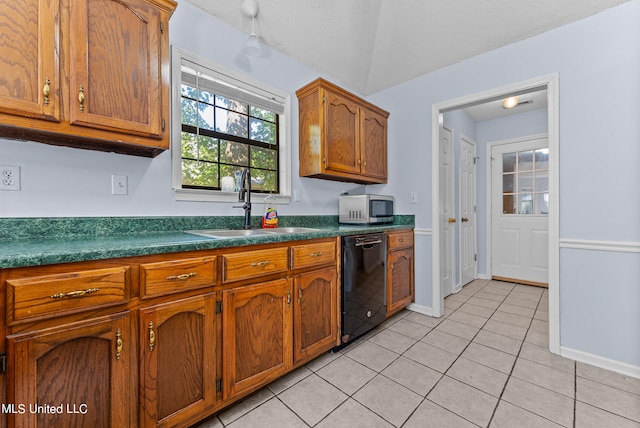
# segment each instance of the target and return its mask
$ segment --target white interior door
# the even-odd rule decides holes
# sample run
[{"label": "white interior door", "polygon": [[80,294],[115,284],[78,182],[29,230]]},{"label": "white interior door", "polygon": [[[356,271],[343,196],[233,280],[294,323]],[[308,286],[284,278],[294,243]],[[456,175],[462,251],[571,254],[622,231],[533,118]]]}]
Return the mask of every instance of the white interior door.
[{"label": "white interior door", "polygon": [[476,149],[475,143],[468,140],[461,137],[460,156],[460,246],[461,284],[463,286],[472,281],[476,278],[477,270],[476,207],[476,169],[475,165]]},{"label": "white interior door", "polygon": [[537,285],[548,285],[548,229],[549,195],[548,142],[546,137],[537,139],[493,146],[491,151],[492,179],[491,219],[492,235],[491,256],[492,277]]},{"label": "white interior door", "polygon": [[448,129],[444,127],[440,127],[439,140],[439,158],[440,164],[439,169],[440,191],[440,223],[441,227],[440,234],[440,270],[441,280],[440,284],[443,298],[452,293],[455,285],[454,265],[455,261],[454,257],[455,245],[455,225],[453,175],[453,149],[452,132]]}]

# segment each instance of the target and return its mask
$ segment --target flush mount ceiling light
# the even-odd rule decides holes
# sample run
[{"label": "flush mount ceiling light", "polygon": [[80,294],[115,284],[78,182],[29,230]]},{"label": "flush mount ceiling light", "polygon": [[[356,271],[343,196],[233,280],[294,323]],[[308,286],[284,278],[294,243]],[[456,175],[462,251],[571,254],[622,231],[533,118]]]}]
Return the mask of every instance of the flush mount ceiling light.
[{"label": "flush mount ceiling light", "polygon": [[256,0],[243,0],[241,7],[243,14],[247,17],[252,19],[252,30],[250,36],[246,40],[243,47],[243,51],[250,56],[259,56],[261,52],[261,48],[258,37],[255,33],[255,20],[258,14],[259,8],[258,4]]},{"label": "flush mount ceiling light", "polygon": [[510,109],[515,107],[519,105],[519,100],[517,96],[513,96],[503,100],[503,107],[506,109]]}]

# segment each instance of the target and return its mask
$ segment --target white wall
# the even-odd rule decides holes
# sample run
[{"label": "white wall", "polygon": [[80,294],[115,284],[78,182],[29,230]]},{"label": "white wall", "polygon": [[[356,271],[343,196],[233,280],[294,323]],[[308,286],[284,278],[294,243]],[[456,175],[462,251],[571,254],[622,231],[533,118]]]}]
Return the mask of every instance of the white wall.
[{"label": "white wall", "polygon": [[[416,208],[416,227],[428,231],[432,228],[431,209],[431,105],[553,73],[559,74],[560,218],[560,247],[571,247],[571,256],[563,249],[560,264],[561,347],[565,351],[575,350],[632,366],[636,376],[640,376],[640,328],[637,323],[621,326],[618,320],[637,320],[640,271],[637,254],[640,250],[640,167],[640,104],[636,101],[640,90],[640,28],[636,23],[640,12],[640,0],[634,0],[586,19],[479,56],[418,78],[371,96],[372,102],[384,102],[392,113],[389,138],[392,144],[402,144],[403,158],[391,165],[390,174],[398,179],[393,185],[400,189],[420,185],[420,203]],[[591,240],[596,248],[604,248],[609,240],[618,246],[600,261],[594,260],[592,250],[581,249],[583,243]],[[417,296],[431,295],[431,277],[416,277]],[[431,263],[430,254],[416,247],[416,264]],[[608,317],[613,296],[617,296],[615,309],[617,317]],[[600,275],[584,275],[589,271],[606,272]],[[426,299],[416,302],[428,307],[431,302]],[[598,318],[599,327],[593,330],[594,318]],[[419,248],[430,248],[430,244],[424,243]],[[585,261],[594,261],[586,268]]]}]

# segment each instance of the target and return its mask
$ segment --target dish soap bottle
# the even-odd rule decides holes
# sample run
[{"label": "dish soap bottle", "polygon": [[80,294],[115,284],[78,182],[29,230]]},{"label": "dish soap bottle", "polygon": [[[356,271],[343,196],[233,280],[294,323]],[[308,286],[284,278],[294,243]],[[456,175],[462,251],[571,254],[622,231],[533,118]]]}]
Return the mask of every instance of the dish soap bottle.
[{"label": "dish soap bottle", "polygon": [[264,208],[265,206],[264,214],[262,218],[262,228],[277,228],[278,224],[277,203],[273,195],[268,195],[264,200]]}]

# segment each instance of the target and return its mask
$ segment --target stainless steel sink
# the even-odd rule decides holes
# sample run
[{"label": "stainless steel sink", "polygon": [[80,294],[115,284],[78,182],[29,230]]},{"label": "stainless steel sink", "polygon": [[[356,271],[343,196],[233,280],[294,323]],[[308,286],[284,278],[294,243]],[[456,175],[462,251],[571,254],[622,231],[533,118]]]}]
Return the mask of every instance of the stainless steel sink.
[{"label": "stainless steel sink", "polygon": [[199,230],[195,230],[185,231],[188,233],[217,239],[241,237],[262,236],[277,234],[307,233],[317,231],[317,229],[302,227],[281,227],[283,228],[259,229],[221,229]]},{"label": "stainless steel sink", "polygon": [[187,233],[213,238],[229,238],[240,237],[259,236],[263,236],[268,234],[264,233],[262,229],[211,229],[209,230],[196,230],[186,231]]},{"label": "stainless steel sink", "polygon": [[268,233],[287,234],[294,233],[308,233],[318,231],[318,229],[309,228],[303,227],[280,227],[276,228],[264,229],[265,232]]}]

